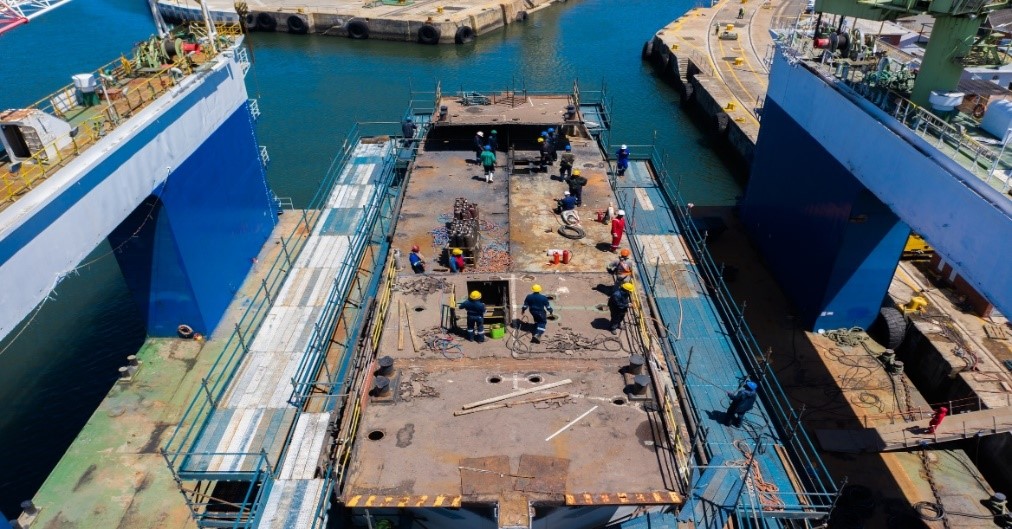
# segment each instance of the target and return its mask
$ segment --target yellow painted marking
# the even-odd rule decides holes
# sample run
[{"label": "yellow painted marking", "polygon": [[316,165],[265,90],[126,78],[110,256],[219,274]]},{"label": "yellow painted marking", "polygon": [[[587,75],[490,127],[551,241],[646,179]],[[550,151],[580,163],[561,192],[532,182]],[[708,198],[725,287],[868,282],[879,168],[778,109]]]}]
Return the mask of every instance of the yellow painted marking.
[{"label": "yellow painted marking", "polygon": [[373,503],[376,497],[374,496],[369,496],[365,503],[364,507],[369,507],[373,506]]},{"label": "yellow painted marking", "polygon": [[611,503],[610,496],[607,494],[601,494],[600,497],[602,503]]},{"label": "yellow painted marking", "polygon": [[662,501],[662,497],[659,493],[655,492],[651,494],[653,495],[654,501],[658,502]]},{"label": "yellow painted marking", "polygon": [[583,496],[586,504],[594,504],[594,500],[592,495],[588,494],[584,494]]},{"label": "yellow painted marking", "polygon": [[436,497],[433,503],[433,506],[436,507],[442,506],[442,505],[445,500],[445,496],[440,495]]},{"label": "yellow painted marking", "polygon": [[425,505],[428,498],[428,496],[427,495],[417,496],[417,501],[415,502],[415,506],[417,507],[421,507]]},{"label": "yellow painted marking", "polygon": [[575,504],[576,501],[574,496],[570,494],[565,494],[565,501],[567,505],[571,505]]},{"label": "yellow painted marking", "polygon": [[411,501],[411,497],[409,496],[404,496],[399,502],[398,500],[397,506],[400,507],[405,507]]},{"label": "yellow painted marking", "polygon": [[355,507],[358,503],[361,498],[361,495],[357,495],[350,498],[350,499],[345,505],[348,507]]},{"label": "yellow painted marking", "polygon": [[[735,83],[739,86],[744,94],[748,96],[754,95],[748,90],[747,90],[742,82],[735,72],[734,69],[729,66],[727,70],[734,79]],[[723,41],[718,38],[717,40],[720,51],[721,56],[727,56],[724,48]],[[758,122],[755,117],[749,113],[747,114],[753,121]],[[722,63],[726,65],[726,62]]]},{"label": "yellow painted marking", "polygon": [[628,495],[625,493],[618,493],[617,496],[619,502],[622,503],[627,503],[629,502]]},{"label": "yellow painted marking", "polygon": [[458,508],[461,506],[461,496],[457,496],[452,500],[451,507]]}]

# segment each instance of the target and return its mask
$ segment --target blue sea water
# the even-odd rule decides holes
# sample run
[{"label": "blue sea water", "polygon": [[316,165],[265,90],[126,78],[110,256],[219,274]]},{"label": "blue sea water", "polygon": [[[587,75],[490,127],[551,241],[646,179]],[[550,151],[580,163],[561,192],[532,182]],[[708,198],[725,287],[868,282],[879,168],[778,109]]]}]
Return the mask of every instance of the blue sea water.
[{"label": "blue sea water", "polygon": [[[438,46],[259,33],[251,37],[256,65],[247,80],[250,95],[260,100],[259,140],[271,150],[269,179],[277,195],[293,197],[296,206],[308,203],[346,132],[357,121],[397,121],[414,91],[431,91],[439,80],[445,92],[484,90],[509,86],[540,90],[568,90],[577,78],[585,90],[607,85],[615,114],[612,137],[615,143],[654,144],[668,156],[668,166],[686,198],[698,204],[731,204],[741,190],[717,150],[679,109],[677,94],[653,74],[651,67],[639,60],[642,45],[655,31],[693,6],[689,0],[570,0],[534,14],[528,21],[479,38],[473,46]],[[107,244],[101,245],[78,271],[58,284],[52,297],[24,328],[0,344],[0,510],[14,516],[19,502],[32,496],[111,386],[126,356],[135,352],[144,340],[144,327]],[[146,3],[140,0],[75,0],[0,37],[0,107],[13,108],[30,104],[69,82],[72,74],[93,70],[125,53],[154,30]]]}]

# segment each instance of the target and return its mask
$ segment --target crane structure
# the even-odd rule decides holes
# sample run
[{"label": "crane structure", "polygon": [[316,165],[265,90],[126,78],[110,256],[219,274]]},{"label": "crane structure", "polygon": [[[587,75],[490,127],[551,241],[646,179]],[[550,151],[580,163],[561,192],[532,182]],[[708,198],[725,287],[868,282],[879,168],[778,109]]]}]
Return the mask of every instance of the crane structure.
[{"label": "crane structure", "polygon": [[27,23],[31,20],[70,1],[71,0],[0,0],[0,35],[16,27]]}]

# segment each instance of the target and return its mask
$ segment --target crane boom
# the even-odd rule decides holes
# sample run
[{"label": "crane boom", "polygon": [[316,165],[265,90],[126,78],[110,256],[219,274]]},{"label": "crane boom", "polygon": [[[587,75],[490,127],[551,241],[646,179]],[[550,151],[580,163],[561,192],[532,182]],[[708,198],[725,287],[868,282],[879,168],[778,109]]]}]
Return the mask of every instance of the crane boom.
[{"label": "crane boom", "polygon": [[70,1],[71,0],[0,0],[0,35],[16,27],[24,24],[37,17]]}]

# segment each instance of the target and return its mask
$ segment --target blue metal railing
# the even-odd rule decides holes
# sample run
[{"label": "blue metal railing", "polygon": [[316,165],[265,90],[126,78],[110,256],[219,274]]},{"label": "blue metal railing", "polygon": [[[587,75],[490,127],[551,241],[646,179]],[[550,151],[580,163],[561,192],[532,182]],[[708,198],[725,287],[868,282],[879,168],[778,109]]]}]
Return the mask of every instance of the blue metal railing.
[{"label": "blue metal railing", "polygon": [[[713,259],[705,245],[705,235],[699,232],[692,221],[690,209],[676,189],[672,189],[673,181],[664,164],[662,155],[655,146],[630,145],[631,159],[648,161],[652,166],[661,189],[672,207],[667,213],[670,220],[677,224],[695,259],[696,268],[694,272],[700,280],[700,286],[709,290],[709,297],[722,318],[727,336],[731,339],[747,373],[763,387],[761,395],[773,425],[779,433],[781,442],[788,448],[787,453],[792,470],[804,486],[804,490],[793,493],[779,492],[779,496],[794,495],[801,504],[808,505],[814,510],[825,510],[831,505],[837,489],[802,424],[800,415],[791,407],[787,396],[767,363],[760,363],[757,359],[766,357],[744,319],[743,309],[737,305],[724,281],[721,268]],[[649,285],[656,290],[658,281],[656,268],[651,274],[650,264],[642,261],[642,251],[634,242],[632,246]],[[669,368],[686,376],[682,365],[666,351]],[[707,431],[705,427],[700,426],[690,434],[705,441]],[[689,405],[690,412],[698,425],[702,424],[697,407]],[[610,182],[618,198],[622,196],[613,175]],[[610,153],[611,146],[602,142],[604,150]],[[634,209],[628,223],[634,224]]]}]

